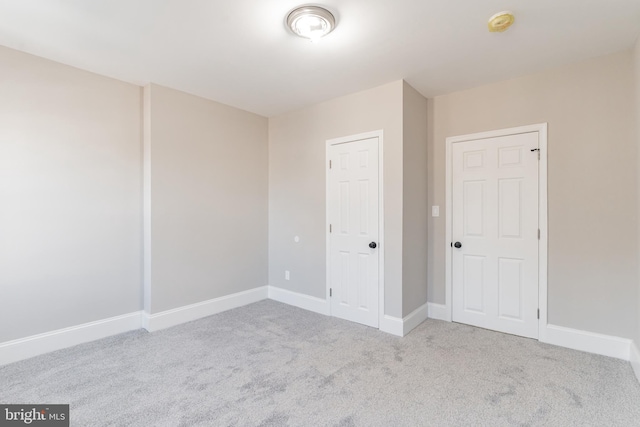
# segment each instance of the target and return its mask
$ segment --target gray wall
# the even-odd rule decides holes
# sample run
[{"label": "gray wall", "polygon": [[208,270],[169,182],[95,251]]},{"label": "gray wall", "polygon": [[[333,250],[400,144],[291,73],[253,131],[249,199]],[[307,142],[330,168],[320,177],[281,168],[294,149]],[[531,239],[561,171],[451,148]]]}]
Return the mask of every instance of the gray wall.
[{"label": "gray wall", "polygon": [[403,318],[427,302],[427,246],[428,242],[427,221],[429,216],[427,175],[429,168],[427,154],[427,99],[405,82],[403,86],[403,262],[402,270],[403,291]]},{"label": "gray wall", "polygon": [[141,310],[141,238],[141,91],[139,87],[103,77],[0,46],[0,342],[20,338]]},{"label": "gray wall", "polygon": [[430,205],[441,206],[441,217],[429,219],[429,234],[434,248],[430,251],[429,300],[436,303],[445,303],[444,263],[446,246],[445,237],[445,137],[544,122],[549,122],[548,159],[549,244],[548,302],[550,323],[571,328],[630,338],[636,334],[636,323],[638,275],[638,240],[629,236],[630,230],[637,230],[638,169],[637,144],[634,139],[632,54],[627,51],[529,76],[438,97],[433,100],[433,112],[430,116],[430,168],[429,193]]},{"label": "gray wall", "polygon": [[146,158],[151,186],[146,189],[151,210],[150,235],[150,300],[144,304],[151,314],[267,285],[268,125],[266,118],[188,94],[156,85],[149,85],[145,90],[148,126],[145,138]]},{"label": "gray wall", "polygon": [[[269,285],[324,299],[326,287],[325,208],[325,162],[326,140],[380,129],[384,130],[385,263],[385,313],[395,317],[402,317],[402,200],[403,196],[402,179],[402,108],[403,82],[399,80],[373,89],[328,101],[269,119]],[[284,281],[284,270],[291,271],[291,281]],[[293,242],[296,235],[300,237],[300,243]]]}]

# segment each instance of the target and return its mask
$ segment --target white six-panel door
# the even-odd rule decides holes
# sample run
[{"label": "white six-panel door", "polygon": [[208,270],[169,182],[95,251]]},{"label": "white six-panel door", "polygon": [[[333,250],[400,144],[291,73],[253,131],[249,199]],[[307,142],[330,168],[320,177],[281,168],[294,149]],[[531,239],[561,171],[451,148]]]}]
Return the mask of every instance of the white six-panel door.
[{"label": "white six-panel door", "polygon": [[452,263],[452,315],[454,321],[503,332],[533,338],[538,338],[538,153],[538,132],[454,143],[452,149]]},{"label": "white six-panel door", "polygon": [[331,315],[378,328],[379,276],[379,216],[378,137],[361,140],[333,145],[329,146],[329,158],[331,162],[328,179],[328,195],[327,200],[330,229],[329,244],[329,284],[331,291]]}]

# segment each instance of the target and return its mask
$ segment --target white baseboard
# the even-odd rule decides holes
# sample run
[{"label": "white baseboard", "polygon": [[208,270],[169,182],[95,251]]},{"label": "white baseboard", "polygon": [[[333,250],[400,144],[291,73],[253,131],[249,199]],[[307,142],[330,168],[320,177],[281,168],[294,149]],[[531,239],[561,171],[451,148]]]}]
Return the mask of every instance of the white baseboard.
[{"label": "white baseboard", "polygon": [[324,315],[329,315],[329,305],[326,299],[323,299],[298,293],[269,285],[268,290],[268,298],[273,300],[293,306]]},{"label": "white baseboard", "polygon": [[236,308],[267,299],[268,295],[268,286],[253,289],[185,306],[161,312],[155,314],[143,313],[142,326],[150,332],[156,331],[223,312],[231,309]]},{"label": "white baseboard", "polygon": [[446,305],[433,303],[428,303],[428,318],[433,319],[446,321],[451,322],[451,316],[450,311]]},{"label": "white baseboard", "polygon": [[421,306],[408,315],[402,319],[403,325],[403,336],[406,336],[410,331],[414,329],[422,323],[428,318],[428,309],[429,303],[425,303],[425,304]]},{"label": "white baseboard", "polygon": [[142,312],[136,312],[123,315],[44,333],[6,342],[0,344],[0,365],[2,365],[37,356],[42,354],[115,335],[133,330],[140,329]]},{"label": "white baseboard", "polygon": [[543,342],[564,347],[587,352],[616,358],[628,361],[630,357],[631,340],[618,337],[605,335],[584,331],[548,324],[539,340]]},{"label": "white baseboard", "polygon": [[[268,295],[270,299],[310,311],[326,315],[330,314],[330,308],[327,300],[298,293],[269,285]],[[403,319],[400,319],[392,316],[386,315],[380,319],[379,330],[388,333],[401,337],[405,335],[424,321],[427,317],[427,304],[420,307]]]},{"label": "white baseboard", "polygon": [[[320,314],[326,315],[330,315],[330,308],[327,300],[298,293],[269,285],[268,295],[270,299]],[[386,315],[380,319],[379,330],[388,333],[401,337],[405,335],[424,321],[427,317],[427,304],[420,307],[403,319],[398,318]]]},{"label": "white baseboard", "polygon": [[631,348],[630,361],[636,376],[639,382],[640,382],[640,350],[638,346],[638,343],[632,342],[631,344]]},{"label": "white baseboard", "polygon": [[391,334],[396,336],[403,337],[404,335],[403,319],[402,319],[387,315],[385,315],[380,318],[379,326],[379,330],[383,332]]},{"label": "white baseboard", "polygon": [[402,319],[387,315],[382,316],[379,323],[379,330],[396,336],[403,337],[427,319],[428,309],[428,304],[424,304]]}]

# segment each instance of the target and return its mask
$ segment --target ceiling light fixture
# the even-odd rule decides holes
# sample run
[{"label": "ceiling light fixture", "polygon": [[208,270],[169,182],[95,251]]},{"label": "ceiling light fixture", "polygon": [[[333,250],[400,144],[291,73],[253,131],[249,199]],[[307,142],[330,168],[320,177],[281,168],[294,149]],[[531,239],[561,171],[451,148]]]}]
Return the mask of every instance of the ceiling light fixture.
[{"label": "ceiling light fixture", "polygon": [[490,32],[503,32],[507,30],[514,22],[515,18],[511,12],[507,11],[503,11],[496,14],[491,17],[488,22],[488,27]]},{"label": "ceiling light fixture", "polygon": [[334,15],[324,8],[316,6],[302,6],[295,9],[288,14],[286,21],[287,25],[295,35],[315,41],[329,34],[336,27],[336,21]]}]

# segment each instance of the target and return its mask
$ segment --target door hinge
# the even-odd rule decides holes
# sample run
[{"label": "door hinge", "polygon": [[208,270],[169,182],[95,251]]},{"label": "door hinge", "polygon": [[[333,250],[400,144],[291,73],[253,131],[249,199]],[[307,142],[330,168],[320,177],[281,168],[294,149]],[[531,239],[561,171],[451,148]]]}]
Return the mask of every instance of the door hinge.
[{"label": "door hinge", "polygon": [[537,312],[537,318],[540,319],[540,309],[538,309]]},{"label": "door hinge", "polygon": [[541,238],[541,231],[542,230],[538,229],[538,240],[542,239]]},{"label": "door hinge", "polygon": [[329,232],[332,233],[332,225],[330,224],[329,228]]},{"label": "door hinge", "polygon": [[330,288],[330,297],[332,297],[332,288]]},{"label": "door hinge", "polygon": [[540,149],[538,148],[533,149],[529,150],[532,152],[537,152],[538,160],[540,160]]},{"label": "door hinge", "polygon": [[329,169],[333,168],[332,167],[332,162],[330,159],[329,164]]}]

